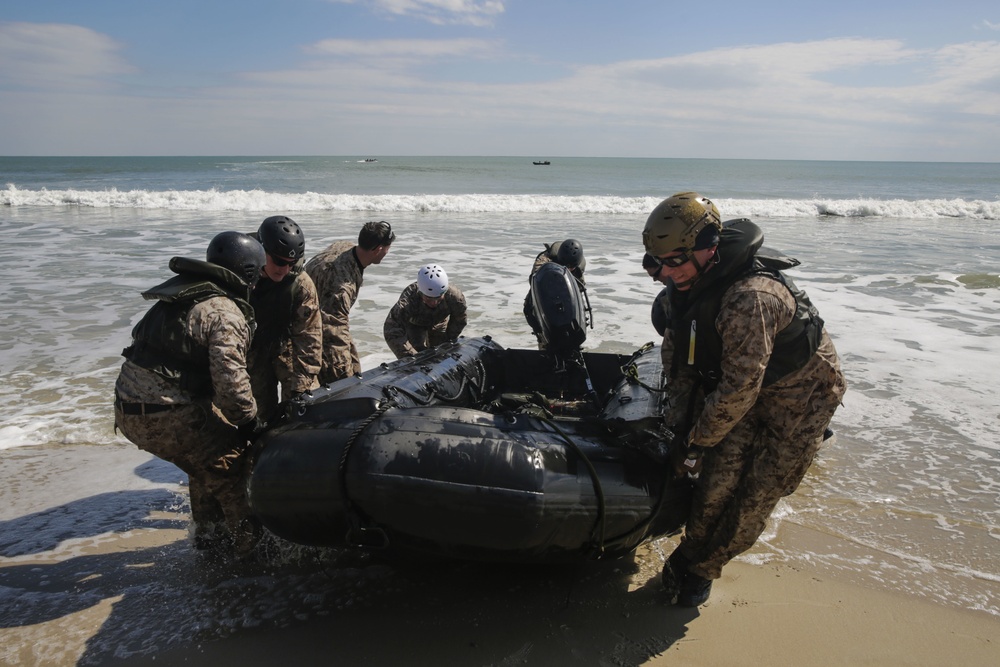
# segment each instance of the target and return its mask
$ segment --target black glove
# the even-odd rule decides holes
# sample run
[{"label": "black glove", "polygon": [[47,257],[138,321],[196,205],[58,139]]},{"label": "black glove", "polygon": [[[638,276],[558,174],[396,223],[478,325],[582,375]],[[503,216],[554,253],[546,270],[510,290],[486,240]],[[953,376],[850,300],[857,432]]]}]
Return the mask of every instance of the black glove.
[{"label": "black glove", "polygon": [[214,461],[211,466],[217,470],[231,474],[239,474],[245,461],[245,454],[249,449],[250,443],[267,428],[267,423],[257,415],[255,418],[237,427],[237,433],[242,437],[243,441]]},{"label": "black glove", "polygon": [[237,427],[237,430],[239,434],[249,441],[255,440],[258,435],[267,429],[267,423],[258,415],[251,420]]}]

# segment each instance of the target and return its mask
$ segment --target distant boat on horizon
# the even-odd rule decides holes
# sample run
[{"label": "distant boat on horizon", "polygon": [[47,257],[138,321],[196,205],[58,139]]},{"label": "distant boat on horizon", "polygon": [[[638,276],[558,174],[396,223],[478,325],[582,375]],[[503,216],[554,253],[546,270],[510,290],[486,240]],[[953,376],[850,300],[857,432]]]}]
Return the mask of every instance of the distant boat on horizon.
[{"label": "distant boat on horizon", "polygon": [[377,162],[377,159],[373,158],[368,158],[364,159],[364,162],[369,163],[373,162]]},{"label": "distant boat on horizon", "polygon": [[537,165],[546,166],[551,164],[550,161],[546,160],[544,161],[533,161],[533,165]]}]

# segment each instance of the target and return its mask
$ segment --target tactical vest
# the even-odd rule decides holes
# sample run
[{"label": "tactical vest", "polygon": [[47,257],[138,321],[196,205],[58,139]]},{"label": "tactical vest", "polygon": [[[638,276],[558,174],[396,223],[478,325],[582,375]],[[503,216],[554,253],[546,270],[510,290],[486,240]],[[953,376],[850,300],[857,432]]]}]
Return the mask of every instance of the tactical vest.
[{"label": "tactical vest", "polygon": [[133,343],[122,351],[123,356],[140,366],[155,373],[196,397],[212,397],[212,387],[207,348],[191,339],[186,332],[188,315],[195,305],[210,298],[221,296],[231,300],[240,308],[253,332],[254,325],[253,311],[246,299],[247,287],[236,275],[227,269],[204,261],[175,257],[170,260],[169,268],[178,275],[143,293],[144,298],[157,301],[132,330]]},{"label": "tactical vest", "polygon": [[667,324],[674,341],[673,375],[681,365],[693,366],[703,378],[706,393],[715,389],[721,375],[722,339],[715,325],[725,292],[737,282],[754,275],[762,275],[780,282],[795,299],[796,311],[791,322],[776,335],[772,353],[765,371],[763,386],[768,386],[804,366],[818,349],[822,333],[823,321],[805,293],[781,272],[798,265],[799,261],[763,247],[763,232],[746,218],[725,222],[716,255],[719,261],[686,292],[669,289],[670,317]]},{"label": "tactical vest", "polygon": [[299,284],[296,278],[302,271],[302,264],[300,261],[286,276],[281,282],[275,282],[263,275],[250,294],[250,302],[255,314],[264,314],[264,317],[257,317],[257,325],[252,344],[253,349],[278,350],[291,336],[291,325],[294,318],[294,305],[298,296]]}]

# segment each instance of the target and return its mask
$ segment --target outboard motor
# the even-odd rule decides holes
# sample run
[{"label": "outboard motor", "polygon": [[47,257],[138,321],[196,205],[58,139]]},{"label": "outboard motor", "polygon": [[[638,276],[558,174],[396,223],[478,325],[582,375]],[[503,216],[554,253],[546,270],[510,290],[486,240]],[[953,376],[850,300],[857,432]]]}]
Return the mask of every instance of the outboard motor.
[{"label": "outboard motor", "polygon": [[578,351],[586,339],[586,328],[588,324],[589,303],[586,298],[586,294],[580,283],[567,268],[554,262],[550,262],[541,266],[531,278],[530,288],[536,317],[541,328],[541,344],[547,349],[559,355],[565,355]]}]

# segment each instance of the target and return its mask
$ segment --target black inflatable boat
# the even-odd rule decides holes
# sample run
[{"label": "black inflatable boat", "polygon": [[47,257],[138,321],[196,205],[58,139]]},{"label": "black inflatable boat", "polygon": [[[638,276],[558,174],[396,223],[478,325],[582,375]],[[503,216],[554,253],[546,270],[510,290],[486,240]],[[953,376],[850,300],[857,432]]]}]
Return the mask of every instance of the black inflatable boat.
[{"label": "black inflatable boat", "polygon": [[690,503],[690,482],[672,478],[667,453],[672,436],[661,427],[661,367],[658,350],[649,345],[631,355],[579,352],[564,354],[502,347],[488,337],[461,339],[327,386],[288,406],[285,419],[258,441],[256,459],[248,487],[253,512],[270,531],[291,542],[321,546],[363,546],[398,553],[480,560],[528,562],[560,562],[624,555],[646,540],[680,530]]},{"label": "black inflatable boat", "polygon": [[673,478],[667,455],[673,436],[662,427],[661,362],[651,343],[630,356],[581,352],[591,313],[584,286],[564,266],[547,262],[530,276],[531,322],[545,351],[503,348],[488,337],[461,339],[329,385],[288,406],[283,422],[258,440],[248,489],[251,508],[266,527],[284,539],[308,545],[370,547],[403,554],[523,562],[568,561],[626,554],[645,540],[680,530],[690,504],[690,482]]}]

